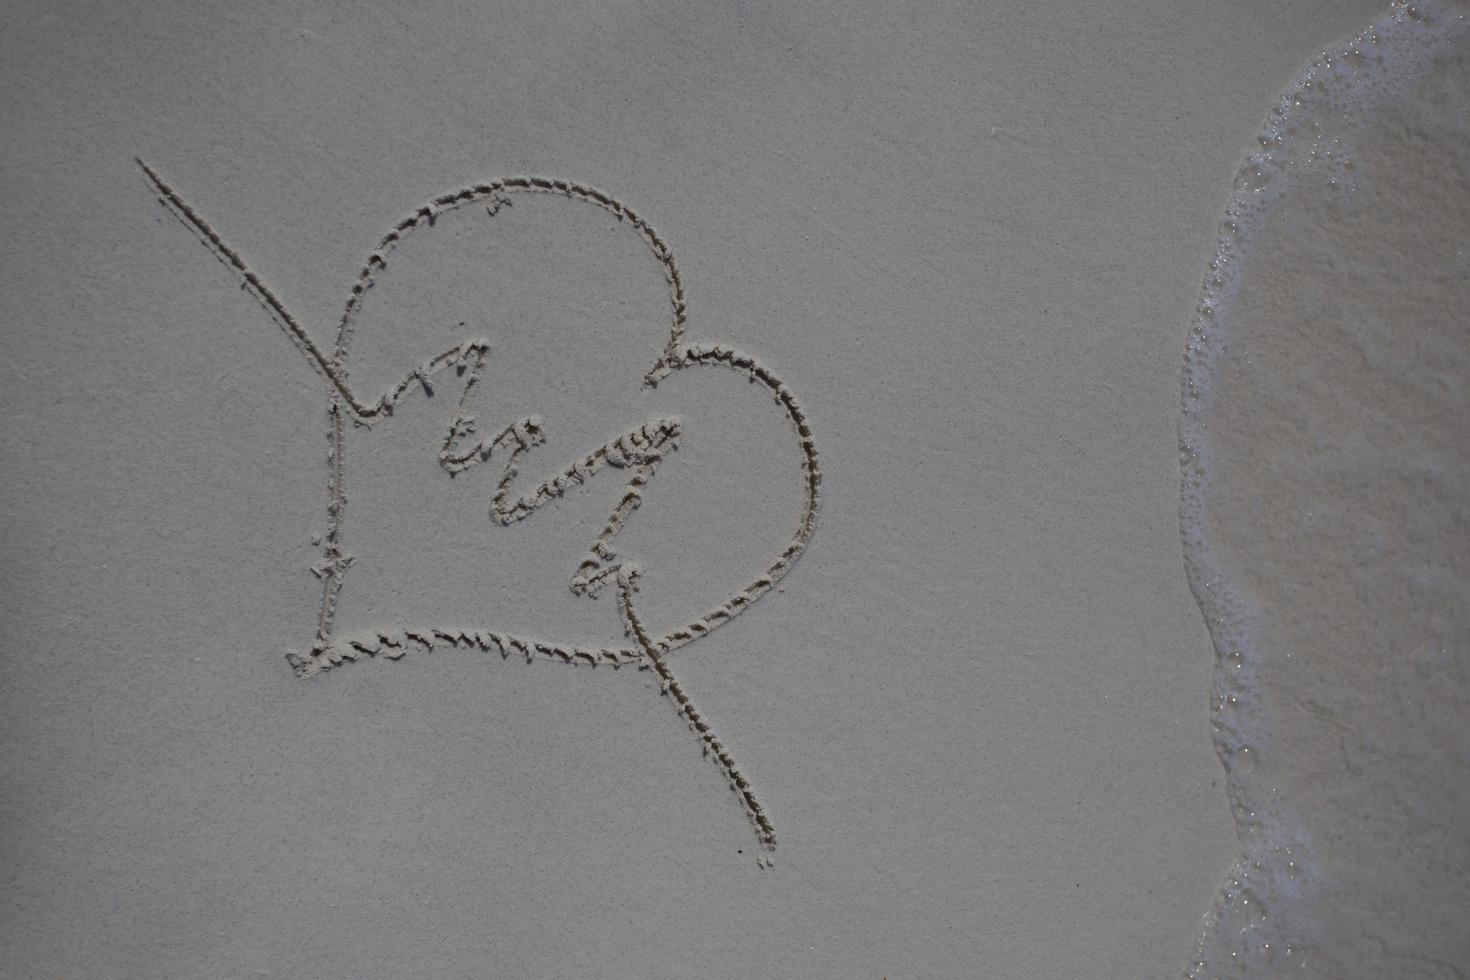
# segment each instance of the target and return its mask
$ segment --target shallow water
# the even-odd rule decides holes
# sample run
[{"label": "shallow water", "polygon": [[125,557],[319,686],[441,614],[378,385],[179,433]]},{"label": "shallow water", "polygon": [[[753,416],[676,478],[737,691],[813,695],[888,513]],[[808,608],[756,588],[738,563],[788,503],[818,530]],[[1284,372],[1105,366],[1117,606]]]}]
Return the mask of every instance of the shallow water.
[{"label": "shallow water", "polygon": [[1470,7],[1463,5],[1397,5],[1358,38],[1313,63],[1275,106],[1237,181],[1191,334],[1184,376],[1182,528],[1191,583],[1212,631],[1218,654],[1213,710],[1217,747],[1226,769],[1242,850],[1205,924],[1190,975],[1455,977],[1470,966],[1470,654],[1470,197]]}]

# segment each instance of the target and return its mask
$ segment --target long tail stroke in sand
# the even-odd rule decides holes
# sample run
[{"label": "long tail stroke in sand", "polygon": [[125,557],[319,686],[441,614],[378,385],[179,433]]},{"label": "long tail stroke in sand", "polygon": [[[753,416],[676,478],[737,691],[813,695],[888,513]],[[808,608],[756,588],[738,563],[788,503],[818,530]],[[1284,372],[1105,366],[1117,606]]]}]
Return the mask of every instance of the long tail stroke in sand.
[{"label": "long tail stroke in sand", "polygon": [[[273,291],[156,170],[140,159],[136,161],[163,205],[186,225],[278,324],[327,383],[330,446],[328,519],[322,558],[312,569],[324,584],[313,643],[308,651],[286,655],[299,675],[306,676],[367,657],[399,658],[409,651],[445,645],[588,666],[633,664],[657,674],[661,689],[719,767],[768,850],[776,846],[775,830],[744,774],[670,670],[668,654],[726,623],[771,589],[789,571],[812,535],[821,478],[809,424],[790,389],[754,357],[723,345],[685,342],[686,303],[682,279],[670,248],[645,219],[612,197],[585,185],[544,177],[513,177],[494,180],[437,197],[404,218],[382,239],[359,273],[340,318],[335,346],[329,351],[318,345]],[[560,470],[531,492],[512,500],[511,489],[526,454],[545,439],[541,420],[531,416],[490,434],[479,434],[468,410],[471,392],[480,381],[491,348],[486,338],[468,338],[414,369],[380,395],[368,398],[350,388],[344,364],[361,302],[393,250],[411,235],[433,225],[438,216],[461,208],[483,206],[491,216],[514,195],[554,195],[606,210],[638,235],[660,265],[670,293],[671,327],[668,343],[642,381],[650,388],[674,371],[710,367],[735,371],[760,387],[783,409],[798,441],[805,499],[791,540],[763,573],[724,603],[663,635],[650,635],[635,608],[640,569],[632,562],[619,560],[612,544],[666,454],[677,447],[681,432],[677,418],[658,418],[642,423]],[[445,377],[462,382],[462,394],[439,451],[440,465],[450,476],[495,458],[501,462],[500,479],[491,501],[490,518],[504,526],[518,522],[607,467],[628,472],[623,494],[569,582],[573,593],[593,595],[612,584],[627,645],[609,649],[557,644],[464,626],[405,627],[338,636],[333,625],[338,597],[353,557],[345,549],[346,495],[343,478],[344,444],[348,426],[367,426],[392,416],[394,408],[419,391],[428,392]]]}]

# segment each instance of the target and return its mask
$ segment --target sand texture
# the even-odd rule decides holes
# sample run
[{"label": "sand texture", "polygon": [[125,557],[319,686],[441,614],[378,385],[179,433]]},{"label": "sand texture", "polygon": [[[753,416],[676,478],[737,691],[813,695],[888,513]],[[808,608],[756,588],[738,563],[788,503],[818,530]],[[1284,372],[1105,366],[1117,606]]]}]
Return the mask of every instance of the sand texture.
[{"label": "sand texture", "polygon": [[584,4],[490,10],[478,5],[10,4],[0,11],[5,242],[0,258],[2,586],[0,590],[0,975],[20,977],[1177,977],[1218,917],[1221,883],[1241,854],[1211,715],[1216,653],[1187,578],[1180,539],[1180,358],[1232,180],[1269,104],[1310,55],[1370,22],[1376,3],[1177,5]]}]

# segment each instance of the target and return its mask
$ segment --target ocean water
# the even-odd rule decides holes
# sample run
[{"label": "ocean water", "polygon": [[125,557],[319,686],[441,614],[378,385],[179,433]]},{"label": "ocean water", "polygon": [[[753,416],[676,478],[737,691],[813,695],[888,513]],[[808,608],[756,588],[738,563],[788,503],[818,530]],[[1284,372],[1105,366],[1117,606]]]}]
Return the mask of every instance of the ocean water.
[{"label": "ocean water", "polygon": [[1359,36],[1315,59],[1273,106],[1234,187],[1189,336],[1183,389],[1181,523],[1188,574],[1217,649],[1212,721],[1238,829],[1241,852],[1204,921],[1189,976],[1464,977],[1470,974],[1470,3],[1396,4]]}]

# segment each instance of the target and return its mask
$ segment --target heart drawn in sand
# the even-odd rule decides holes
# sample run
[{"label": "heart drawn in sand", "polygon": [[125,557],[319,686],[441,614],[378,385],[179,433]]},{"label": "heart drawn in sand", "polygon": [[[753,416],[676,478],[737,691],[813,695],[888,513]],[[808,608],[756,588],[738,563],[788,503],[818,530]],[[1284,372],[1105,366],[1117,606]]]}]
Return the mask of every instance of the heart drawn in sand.
[{"label": "heart drawn in sand", "polygon": [[[137,161],[162,204],[191,229],[283,329],[326,382],[329,445],[327,519],[321,559],[312,569],[322,581],[321,603],[310,647],[286,656],[302,677],[378,655],[396,660],[409,651],[451,646],[591,667],[631,665],[657,673],[662,689],[723,771],[768,849],[775,846],[774,829],[743,774],[669,669],[668,654],[722,626],[772,589],[790,570],[813,533],[821,476],[809,424],[789,387],[753,356],[723,344],[690,342],[684,337],[687,314],[683,281],[670,248],[641,214],[594,188],[560,179],[521,176],[494,180],[437,197],[398,222],[370,254],[350,292],[330,351],[318,345],[272,290],[183,198],[148,163]],[[409,241],[426,238],[442,217],[473,208],[493,219],[501,208],[526,195],[553,196],[610,215],[639,238],[661,270],[668,288],[668,336],[641,381],[649,389],[677,372],[732,371],[745,378],[755,392],[774,401],[788,420],[802,474],[803,501],[791,538],[754,579],[721,603],[669,630],[651,632],[635,610],[641,569],[617,553],[616,538],[642,502],[644,490],[683,434],[678,417],[648,418],[570,462],[533,489],[516,496],[512,490],[526,455],[545,440],[544,422],[533,414],[482,431],[472,411],[472,397],[483,381],[491,340],[469,336],[395,378],[382,393],[371,397],[349,385],[347,362],[365,299],[394,253]],[[349,511],[343,475],[350,433],[386,422],[412,398],[457,385],[460,397],[438,444],[438,463],[447,478],[488,463],[500,473],[490,504],[489,521],[514,525],[585,484],[624,484],[611,513],[567,582],[572,594],[596,596],[605,590],[613,594],[626,643],[599,648],[514,635],[490,623],[393,623],[344,633],[336,629],[339,597],[350,581],[354,559],[347,548]]]}]

